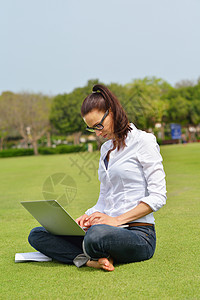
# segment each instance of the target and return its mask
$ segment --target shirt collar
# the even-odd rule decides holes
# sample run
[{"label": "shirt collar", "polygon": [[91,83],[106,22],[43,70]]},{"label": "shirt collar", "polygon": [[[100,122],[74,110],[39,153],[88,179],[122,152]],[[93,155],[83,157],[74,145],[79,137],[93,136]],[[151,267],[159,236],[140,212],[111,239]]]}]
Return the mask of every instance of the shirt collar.
[{"label": "shirt collar", "polygon": [[[132,129],[130,133],[129,131],[126,139],[125,142],[127,146],[128,146],[131,141],[133,140],[133,136],[135,136],[137,132],[137,130],[136,126],[132,123],[130,123],[130,126]],[[113,141],[111,140],[106,141],[103,145],[102,152],[102,159],[104,159],[105,153],[106,155],[108,151],[112,149],[113,145]],[[115,148],[114,152],[116,150]]]}]

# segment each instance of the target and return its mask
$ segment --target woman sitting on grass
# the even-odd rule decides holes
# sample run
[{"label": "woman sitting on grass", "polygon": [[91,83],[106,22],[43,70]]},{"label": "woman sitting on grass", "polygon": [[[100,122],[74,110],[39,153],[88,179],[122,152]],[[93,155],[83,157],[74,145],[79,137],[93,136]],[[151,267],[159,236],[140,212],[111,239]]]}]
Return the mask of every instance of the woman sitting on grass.
[{"label": "woman sitting on grass", "polygon": [[129,122],[126,114],[118,100],[109,89],[102,85],[94,85],[93,92],[86,97],[81,108],[81,113],[89,131],[95,132],[97,136],[101,136],[108,140],[101,146],[101,155],[99,165],[100,194],[96,205],[86,211],[84,215],[80,216],[76,221],[81,227],[86,227],[86,233],[85,237],[65,236],[55,236],[46,231],[43,227],[39,227],[32,230],[29,236],[29,242],[35,249],[56,260],[69,264],[73,263],[79,267],[84,265],[96,268],[101,268],[108,271],[114,271],[114,263],[127,263],[143,261],[149,259],[153,256],[156,245],[156,236],[154,222],[153,212],[161,208],[166,202],[166,190],[165,175],[162,163],[162,159],[156,139],[153,135],[137,129],[133,124]]}]

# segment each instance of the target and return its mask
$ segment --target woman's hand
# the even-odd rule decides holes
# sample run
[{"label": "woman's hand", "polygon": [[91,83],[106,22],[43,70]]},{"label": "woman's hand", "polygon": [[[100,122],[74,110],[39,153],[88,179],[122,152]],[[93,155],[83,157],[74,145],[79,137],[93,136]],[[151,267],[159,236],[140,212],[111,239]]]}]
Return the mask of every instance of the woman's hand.
[{"label": "woman's hand", "polygon": [[105,214],[98,212],[96,212],[85,218],[85,221],[84,226],[89,227],[93,225],[100,224],[104,224],[117,227],[119,224],[117,220],[117,217],[111,217]]},{"label": "woman's hand", "polygon": [[85,225],[86,218],[88,218],[88,216],[89,215],[85,214],[81,216],[75,220],[78,224],[80,227],[89,227]]}]

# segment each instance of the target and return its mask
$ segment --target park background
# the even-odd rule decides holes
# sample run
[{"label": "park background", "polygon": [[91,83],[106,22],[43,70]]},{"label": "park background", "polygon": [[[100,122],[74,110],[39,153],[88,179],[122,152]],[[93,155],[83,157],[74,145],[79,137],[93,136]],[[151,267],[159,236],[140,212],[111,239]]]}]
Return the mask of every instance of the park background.
[{"label": "park background", "polygon": [[[96,299],[106,298],[127,299],[199,299],[199,214],[200,126],[200,86],[199,71],[200,59],[199,18],[200,4],[198,0],[186,1],[130,0],[90,1],[39,0],[33,1],[0,1],[0,31],[2,47],[0,47],[1,66],[0,71],[0,203],[1,240],[0,261],[1,275],[0,298],[5,299],[85,299],[89,297]],[[99,190],[99,185],[97,173],[100,145],[105,141],[85,132],[85,125],[80,115],[80,107],[83,100],[91,91],[95,83],[103,83],[114,92],[127,112],[129,119],[139,128],[155,134],[160,145],[166,174],[168,195],[167,205],[155,214],[158,242],[155,256],[149,261],[133,264],[117,266],[115,272],[109,274],[88,268],[77,269],[73,266],[67,266],[57,263],[44,263],[14,264],[14,253],[33,251],[26,239],[30,229],[38,224],[20,205],[20,201],[55,198],[70,212],[73,217],[77,217],[97,201]],[[181,127],[178,138],[171,135],[171,128],[174,123]],[[93,154],[87,151],[93,149]]]},{"label": "park background", "polygon": [[[80,108],[84,98],[91,92],[94,85],[101,82],[97,79],[88,81],[86,86],[76,88],[70,93],[60,94],[54,97],[50,97],[46,95],[29,93],[23,93],[3,92],[0,97],[0,157],[39,154],[66,153],[76,151],[83,151],[87,149],[87,144],[93,142],[94,149],[99,148],[104,140],[87,133],[85,129],[85,124],[80,113]],[[131,83],[124,85],[113,83],[106,86],[117,96],[128,115],[129,120],[139,128],[155,134],[160,145],[177,143],[200,142],[200,80],[195,83],[188,81],[182,81],[174,87],[162,79],[146,77],[142,79],[136,79]],[[174,125],[179,126],[176,135],[173,131]],[[81,143],[81,147],[76,146]]]}]

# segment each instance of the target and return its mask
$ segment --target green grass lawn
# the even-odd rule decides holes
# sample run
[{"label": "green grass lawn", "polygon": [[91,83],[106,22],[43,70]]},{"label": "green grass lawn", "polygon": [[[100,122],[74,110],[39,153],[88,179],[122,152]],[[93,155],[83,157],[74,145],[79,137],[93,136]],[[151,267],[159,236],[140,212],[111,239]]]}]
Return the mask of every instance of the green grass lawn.
[{"label": "green grass lawn", "polygon": [[103,299],[158,299],[200,299],[200,258],[199,254],[200,242],[199,236],[200,230],[199,214],[200,204],[199,188],[200,184],[200,144],[161,146],[167,180],[168,199],[167,205],[155,214],[157,235],[157,246],[155,254],[151,260],[143,262],[116,266],[115,271],[110,273],[85,267],[78,269],[74,266],[69,266],[55,262],[37,263],[14,263],[14,256],[16,252],[30,252],[34,251],[28,243],[27,238],[30,230],[39,224],[21,205],[19,201],[44,199],[43,194],[44,189],[52,192],[52,186],[47,184],[51,179],[58,178],[58,173],[66,174],[69,182],[73,182],[74,189],[65,191],[67,187],[56,183],[54,192],[61,196],[65,193],[73,192],[73,201],[69,202],[65,196],[60,199],[60,203],[76,218],[96,202],[99,191],[99,185],[97,173],[99,153],[83,153],[60,155],[0,159],[0,237],[1,241],[0,254],[0,299]]}]

